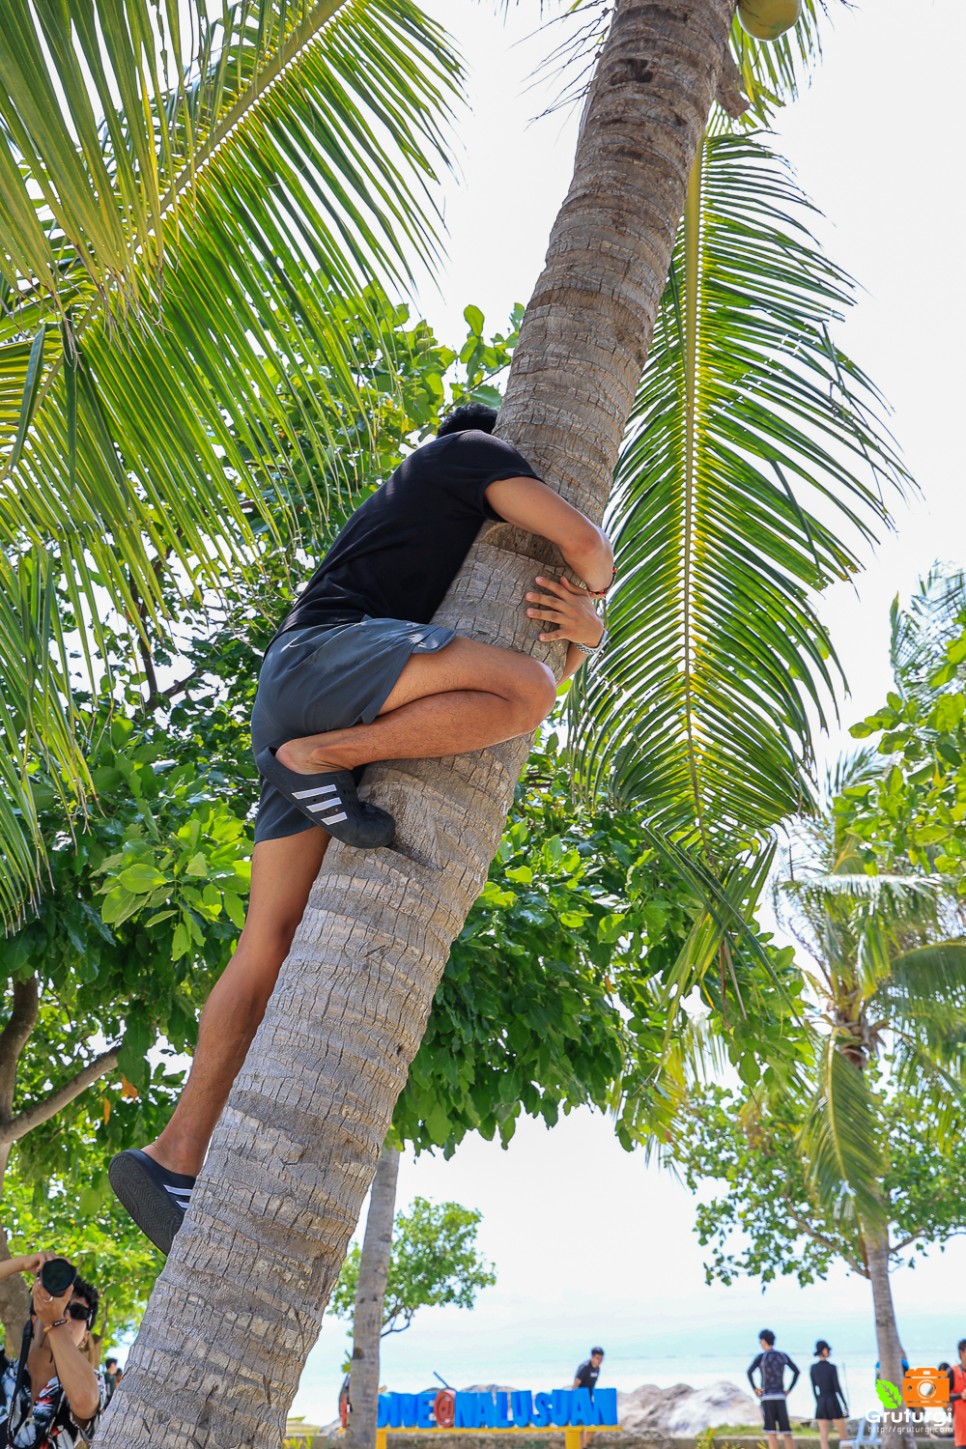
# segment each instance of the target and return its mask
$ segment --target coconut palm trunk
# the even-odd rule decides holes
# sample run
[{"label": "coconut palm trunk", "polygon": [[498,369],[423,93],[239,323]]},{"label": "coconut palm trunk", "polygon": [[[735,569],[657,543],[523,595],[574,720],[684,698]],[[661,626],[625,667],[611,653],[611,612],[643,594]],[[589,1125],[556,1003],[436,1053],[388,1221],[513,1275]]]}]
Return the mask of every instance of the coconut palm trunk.
[{"label": "coconut palm trunk", "polygon": [[[890,1249],[887,1232],[863,1238],[863,1245],[873,1300],[880,1378],[887,1380],[901,1389],[903,1381],[902,1359],[903,1353],[898,1331],[889,1270]],[[890,1449],[914,1449],[915,1434],[903,1408],[888,1411],[881,1426],[882,1442]]]},{"label": "coconut palm trunk", "polygon": [[[267,1013],[218,1129],[184,1228],[157,1284],[122,1382],[98,1438],[99,1449],[183,1449],[183,1445],[261,1449],[276,1444],[373,1174],[399,1092],[420,1041],[449,948],[486,876],[528,747],[521,741],[441,761],[383,765],[368,772],[371,792],[398,820],[397,846],[365,855],[335,846],[327,857]],[[552,231],[547,260],[523,324],[498,428],[567,499],[600,518],[663,288],[689,177],[720,73],[735,0],[618,0],[588,98],[571,187]],[[520,603],[542,558],[530,538],[495,525],[475,547],[437,617],[462,632],[507,647],[535,649]],[[512,225],[526,225],[525,200],[514,197],[513,222],[492,233],[492,246],[513,246]]]},{"label": "coconut palm trunk", "polygon": [[349,1391],[351,1411],[346,1437],[347,1449],[375,1449],[378,1392],[380,1369],[380,1343],[383,1326],[383,1309],[390,1262],[400,1151],[392,1146],[384,1145],[374,1176],[361,1253],[353,1320],[353,1341]]},{"label": "coconut palm trunk", "polygon": [[[21,1055],[35,1026],[39,1010],[39,990],[36,978],[32,976],[13,984],[11,1012],[0,1034],[0,1129],[13,1123],[17,1075]],[[27,1297],[27,1280],[19,1275],[0,1283],[0,1322],[3,1326],[6,1344],[13,1347],[19,1343],[25,1317]],[[0,1135],[0,1196],[15,1139],[6,1132]],[[10,1255],[6,1228],[0,1223],[0,1258],[5,1259]]]},{"label": "coconut palm trunk", "polygon": [[[13,1354],[23,1328],[29,1291],[26,1278],[15,1276],[0,1283],[0,1325],[3,1329],[5,1345],[10,1346],[9,1352]],[[8,1165],[11,1148],[10,1144],[0,1146],[0,1185]],[[6,1228],[0,1223],[0,1260],[6,1260],[10,1255]]]}]

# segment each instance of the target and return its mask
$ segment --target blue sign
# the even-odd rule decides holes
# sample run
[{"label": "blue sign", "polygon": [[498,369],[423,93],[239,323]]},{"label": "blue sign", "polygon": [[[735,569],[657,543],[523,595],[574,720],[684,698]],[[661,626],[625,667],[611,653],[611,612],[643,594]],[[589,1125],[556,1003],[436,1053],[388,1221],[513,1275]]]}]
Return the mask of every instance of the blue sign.
[{"label": "blue sign", "polygon": [[455,1429],[563,1428],[569,1426],[618,1426],[617,1389],[597,1387],[593,1394],[586,1388],[566,1389],[534,1393],[530,1391],[456,1392],[451,1425],[437,1424],[434,1413],[437,1390],[428,1390],[418,1394],[387,1393],[379,1396],[378,1428]]}]

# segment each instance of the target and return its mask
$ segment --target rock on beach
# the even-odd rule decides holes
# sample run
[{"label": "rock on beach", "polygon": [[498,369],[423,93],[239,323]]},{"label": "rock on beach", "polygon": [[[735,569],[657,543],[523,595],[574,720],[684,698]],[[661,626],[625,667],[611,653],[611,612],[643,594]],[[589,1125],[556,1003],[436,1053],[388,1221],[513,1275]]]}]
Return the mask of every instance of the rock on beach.
[{"label": "rock on beach", "polygon": [[630,1392],[618,1394],[620,1427],[625,1431],[675,1438],[690,1438],[713,1426],[757,1423],[760,1416],[759,1406],[756,1400],[729,1381],[721,1380],[701,1388],[682,1383],[664,1389],[654,1385],[644,1385]]}]

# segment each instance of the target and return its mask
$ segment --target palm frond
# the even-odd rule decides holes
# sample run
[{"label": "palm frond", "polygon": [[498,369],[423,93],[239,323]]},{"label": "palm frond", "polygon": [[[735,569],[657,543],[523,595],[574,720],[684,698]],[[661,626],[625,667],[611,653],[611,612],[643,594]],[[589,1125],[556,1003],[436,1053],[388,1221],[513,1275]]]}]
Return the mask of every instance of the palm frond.
[{"label": "palm frond", "polygon": [[579,676],[569,696],[577,773],[587,787],[636,801],[667,830],[699,828],[708,846],[772,826],[804,803],[812,761],[811,714],[824,724],[836,666],[831,640],[812,602],[815,592],[859,568],[857,549],[888,523],[885,494],[910,482],[884,425],[882,400],[860,369],[834,345],[829,328],[851,303],[852,282],[815,245],[806,227],[808,203],[762,138],[720,136],[706,140],[695,172],[650,353],[619,466],[608,527],[616,538],[618,585],[609,608],[610,647],[597,672]]},{"label": "palm frond", "polygon": [[898,690],[904,695],[935,694],[930,680],[949,645],[959,638],[966,623],[966,572],[944,569],[937,565],[919,583],[918,587],[904,608],[895,598],[891,608],[890,658]]},{"label": "palm frond", "polygon": [[[30,660],[12,641],[0,664],[9,710],[0,725],[0,755],[20,762],[19,831],[0,815],[0,855],[12,895],[29,888],[39,847],[30,800],[29,760],[43,755],[83,803],[86,779],[82,751],[62,733],[77,668],[68,649],[67,609],[91,677],[106,667],[96,633],[105,610],[135,634],[146,618],[163,618],[165,585],[175,580],[187,594],[218,586],[227,569],[251,568],[256,527],[298,539],[300,508],[326,509],[323,481],[352,471],[354,458],[337,459],[325,417],[359,410],[354,348],[360,322],[392,367],[394,317],[367,281],[405,278],[412,257],[433,255],[432,178],[446,158],[443,131],[461,73],[442,33],[410,0],[311,0],[230,6],[211,24],[204,7],[131,0],[121,9],[105,0],[73,5],[17,0],[19,21],[0,36],[0,279],[7,302],[0,321],[0,536],[13,575],[40,551],[56,562],[52,603],[37,619]],[[68,703],[45,711],[31,691],[47,657]],[[63,107],[42,99],[62,93]]]},{"label": "palm frond", "polygon": [[966,1027],[966,940],[947,940],[934,942],[897,953],[892,960],[890,995],[902,998],[910,1008],[921,1011],[936,1008],[950,1029],[962,1033]]},{"label": "palm frond", "polygon": [[768,977],[774,978],[772,964],[761,945],[752,920],[774,860],[773,846],[734,861],[720,879],[711,871],[696,852],[688,850],[656,829],[645,828],[644,837],[703,907],[672,968],[664,975],[662,1007],[667,1013],[667,1036],[676,1028],[677,1014],[693,988],[701,986],[712,968],[724,973],[722,999],[733,987],[738,1011],[742,1010],[740,991],[730,962],[734,949],[744,948]]},{"label": "palm frond", "polygon": [[[226,5],[214,20],[202,0],[156,5],[137,0],[122,7],[100,0],[67,6],[48,1],[10,0],[0,49],[0,162],[9,185],[0,188],[0,275],[17,291],[29,281],[62,310],[65,268],[80,287],[86,277],[106,305],[142,305],[155,294],[172,239],[171,213],[186,205],[186,220],[206,168],[226,145],[237,154],[239,131],[258,130],[262,179],[279,188],[296,175],[347,251],[382,265],[406,263],[403,243],[428,239],[419,209],[413,207],[407,172],[432,174],[421,143],[440,144],[438,103],[455,69],[438,30],[407,0],[267,0],[262,5]],[[403,164],[392,162],[386,140],[397,145]],[[292,97],[304,83],[302,105],[292,108]]]},{"label": "palm frond", "polygon": [[876,1101],[862,1072],[841,1053],[834,1033],[823,1042],[818,1062],[814,1094],[798,1134],[798,1144],[806,1170],[807,1178],[818,1202],[831,1217],[847,1224],[860,1221],[867,1230],[884,1227],[887,1216],[881,1188],[887,1165],[882,1144],[882,1122]]}]

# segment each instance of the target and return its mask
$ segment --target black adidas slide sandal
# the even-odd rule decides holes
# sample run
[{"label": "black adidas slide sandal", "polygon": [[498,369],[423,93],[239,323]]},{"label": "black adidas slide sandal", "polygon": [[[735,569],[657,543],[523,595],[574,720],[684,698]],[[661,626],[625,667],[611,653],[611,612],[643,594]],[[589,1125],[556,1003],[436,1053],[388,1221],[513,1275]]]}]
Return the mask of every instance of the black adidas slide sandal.
[{"label": "black adidas slide sandal", "polygon": [[345,844],[364,849],[390,845],[395,833],[395,823],[392,816],[382,809],[359,800],[352,772],[347,770],[305,775],[292,771],[279,762],[274,752],[267,747],[255,758],[259,771],[279,793],[309,819]]},{"label": "black adidas slide sandal", "polygon": [[174,1237],[181,1225],[196,1178],[170,1171],[139,1149],[130,1149],[116,1155],[109,1164],[108,1175],[114,1192],[136,1225],[165,1256],[169,1253]]}]

